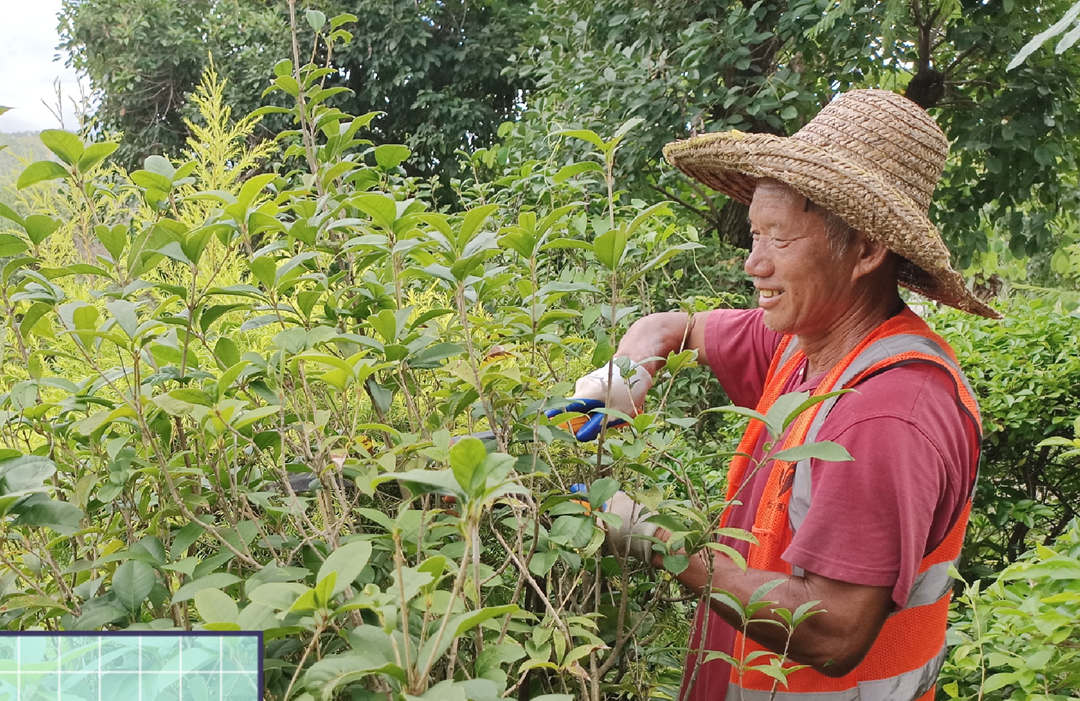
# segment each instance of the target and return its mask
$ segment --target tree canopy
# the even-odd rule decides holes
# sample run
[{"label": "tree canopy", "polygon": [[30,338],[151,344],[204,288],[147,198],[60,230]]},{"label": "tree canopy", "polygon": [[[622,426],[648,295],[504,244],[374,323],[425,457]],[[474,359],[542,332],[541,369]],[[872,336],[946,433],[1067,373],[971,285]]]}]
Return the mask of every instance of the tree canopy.
[{"label": "tree canopy", "polygon": [[[724,240],[745,245],[745,209],[695,188],[657,165],[662,143],[696,133],[732,128],[790,135],[838,91],[871,86],[899,90],[933,112],[955,145],[933,213],[962,264],[986,246],[992,229],[1018,254],[1032,254],[1051,246],[1059,204],[1074,201],[1080,112],[1080,66],[1045,52],[1033,52],[1016,71],[1005,68],[1033,34],[1069,12],[1069,0],[882,0],[870,3],[827,0],[713,0],[649,3],[638,0],[486,0],[482,2],[395,0],[329,0],[311,5],[329,13],[352,12],[358,19],[346,27],[354,41],[327,60],[336,70],[326,81],[353,91],[336,98],[344,110],[386,112],[374,125],[378,137],[407,144],[418,156],[407,166],[414,175],[452,177],[459,171],[455,152],[492,145],[500,122],[523,120],[516,149],[537,155],[553,126],[581,126],[609,132],[628,118],[643,118],[645,127],[624,151],[621,167],[637,191],[660,193],[689,207]],[[187,99],[210,53],[218,58],[232,104],[242,113],[259,105],[275,59],[287,53],[287,20],[280,6],[258,0],[195,0],[183,4],[141,0],[65,0],[60,25],[75,67],[86,73],[100,102],[92,120],[99,129],[123,131],[121,158],[132,164],[153,152],[175,149],[186,135],[182,120]]]}]

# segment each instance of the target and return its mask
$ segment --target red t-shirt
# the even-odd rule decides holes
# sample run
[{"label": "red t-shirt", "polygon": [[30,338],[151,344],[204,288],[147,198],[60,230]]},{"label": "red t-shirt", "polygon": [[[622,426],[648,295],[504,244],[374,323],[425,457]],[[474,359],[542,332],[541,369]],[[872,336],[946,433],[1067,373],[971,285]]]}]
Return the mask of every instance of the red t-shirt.
[{"label": "red t-shirt", "polygon": [[[811,507],[782,557],[787,563],[819,575],[854,584],[891,587],[894,604],[904,606],[922,557],[940,543],[964,506],[971,487],[971,432],[957,404],[952,378],[946,371],[922,363],[893,367],[858,384],[855,391],[840,397],[826,419],[816,439],[836,442],[845,447],[855,460],[842,462],[811,461]],[[711,368],[733,404],[754,408],[762,392],[768,367],[782,336],[763,325],[761,310],[717,310],[707,314],[704,343]],[[718,659],[701,666],[690,699],[722,701],[729,680],[730,666]],[[732,652],[735,631],[706,606],[699,610],[690,649],[698,649],[703,613],[709,616],[705,649]],[[758,470],[731,515],[728,525],[750,531],[769,470]],[[802,379],[805,368],[794,375],[784,391],[813,391],[821,377]],[[727,543],[746,555],[748,543],[727,539]],[[753,454],[755,462],[763,457],[760,442]],[[692,657],[686,669],[694,669]]]}]

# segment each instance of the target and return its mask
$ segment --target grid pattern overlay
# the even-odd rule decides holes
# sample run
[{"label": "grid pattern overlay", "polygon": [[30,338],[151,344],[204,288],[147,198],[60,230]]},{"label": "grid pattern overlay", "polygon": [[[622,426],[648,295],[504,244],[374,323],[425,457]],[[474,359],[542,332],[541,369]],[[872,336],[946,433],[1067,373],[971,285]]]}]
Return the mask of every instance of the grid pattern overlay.
[{"label": "grid pattern overlay", "polygon": [[0,633],[0,701],[260,701],[261,634],[257,633],[149,633],[141,634],[106,632],[54,633]]}]

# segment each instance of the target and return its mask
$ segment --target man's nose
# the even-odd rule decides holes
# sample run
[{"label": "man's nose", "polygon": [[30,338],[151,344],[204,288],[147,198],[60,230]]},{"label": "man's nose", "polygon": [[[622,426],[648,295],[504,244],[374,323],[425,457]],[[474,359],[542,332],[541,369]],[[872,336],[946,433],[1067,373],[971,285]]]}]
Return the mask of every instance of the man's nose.
[{"label": "man's nose", "polygon": [[750,277],[767,277],[771,272],[771,265],[768,260],[768,257],[765,251],[766,247],[760,242],[756,241],[752,243],[750,251],[744,263],[744,270]]}]

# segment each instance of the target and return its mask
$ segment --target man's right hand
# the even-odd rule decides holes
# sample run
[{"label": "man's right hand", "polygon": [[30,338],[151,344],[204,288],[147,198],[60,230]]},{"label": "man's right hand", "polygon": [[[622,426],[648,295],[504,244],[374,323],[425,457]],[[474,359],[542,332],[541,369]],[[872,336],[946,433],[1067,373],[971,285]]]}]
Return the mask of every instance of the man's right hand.
[{"label": "man's right hand", "polygon": [[[574,397],[563,407],[550,410],[545,414],[551,419],[564,412],[580,412],[588,416],[569,427],[579,441],[590,441],[597,437],[605,423],[606,415],[594,410],[609,406],[629,416],[635,416],[644,404],[646,394],[652,383],[652,376],[640,365],[630,360],[629,377],[623,378],[621,367],[605,365],[579,379],[576,383]],[[607,418],[607,426],[613,426],[623,423],[621,419]],[[611,376],[611,388],[609,393],[608,386],[609,371]]]},{"label": "man's right hand", "polygon": [[[582,377],[575,383],[574,398],[601,400],[609,407],[634,417],[643,407],[646,395],[653,382],[651,374],[641,365],[633,361],[626,360],[629,364],[629,373],[625,378],[619,365],[622,359],[617,358]],[[611,382],[610,393],[608,389],[609,375]]]}]

